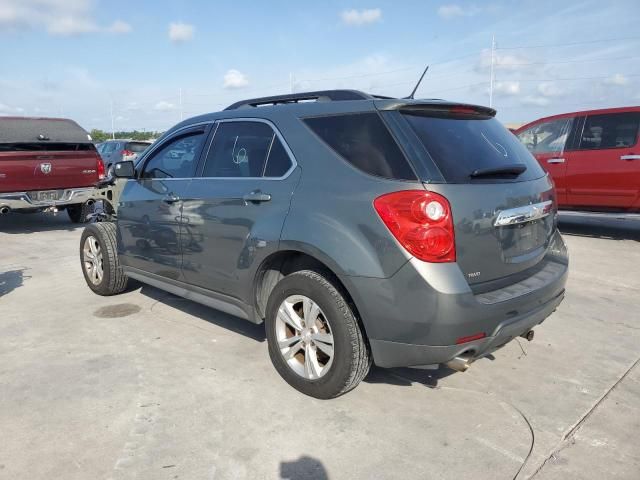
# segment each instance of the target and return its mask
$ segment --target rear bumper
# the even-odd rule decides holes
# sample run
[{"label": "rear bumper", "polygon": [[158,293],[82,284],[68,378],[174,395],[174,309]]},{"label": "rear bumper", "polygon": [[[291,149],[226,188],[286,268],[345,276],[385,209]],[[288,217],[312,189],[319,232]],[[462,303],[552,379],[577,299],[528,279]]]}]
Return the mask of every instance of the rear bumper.
[{"label": "rear bumper", "polygon": [[[562,238],[557,233],[537,273],[514,284],[485,293],[474,293],[456,263],[431,264],[412,259],[390,278],[347,277],[343,279],[359,311],[369,340],[375,364],[382,367],[429,365],[444,363],[463,353],[473,359],[487,354],[544,321],[563,300],[568,271],[568,257]],[[462,338],[483,334],[485,338],[459,344]]]},{"label": "rear bumper", "polygon": [[63,206],[75,204],[83,204],[92,198],[96,189],[93,187],[79,187],[81,188],[58,189],[60,192],[58,200],[40,201],[35,200],[37,192],[24,192],[0,193],[0,209],[6,207],[13,211],[27,210],[37,210],[52,207]]},{"label": "rear bumper", "polygon": [[458,345],[434,346],[409,344],[380,340],[371,340],[370,343],[375,362],[379,366],[388,368],[393,367],[431,365],[445,363],[457,356],[464,355],[472,361],[487,355],[504,345],[513,339],[527,332],[537,325],[541,323],[554,311],[564,298],[564,289],[560,294],[541,307],[511,320],[505,321],[498,325],[491,335],[482,339]]}]

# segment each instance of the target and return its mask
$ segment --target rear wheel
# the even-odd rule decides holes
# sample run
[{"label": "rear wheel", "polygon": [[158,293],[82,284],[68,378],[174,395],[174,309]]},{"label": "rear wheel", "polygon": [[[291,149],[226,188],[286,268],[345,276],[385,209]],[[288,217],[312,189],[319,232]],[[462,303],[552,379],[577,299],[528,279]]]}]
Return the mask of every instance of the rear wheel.
[{"label": "rear wheel", "polygon": [[342,294],[326,277],[314,271],[303,270],[284,277],[273,289],[267,305],[266,327],[270,358],[275,368],[285,381],[301,392],[316,398],[325,399],[337,397],[356,387],[369,371],[371,359],[365,339],[354,313]]},{"label": "rear wheel", "polygon": [[66,207],[67,212],[70,219],[73,223],[85,223],[89,220],[87,218],[92,212],[92,207],[86,203],[82,204],[70,205]]},{"label": "rear wheel", "polygon": [[105,296],[113,295],[123,292],[127,286],[127,278],[124,274],[117,255],[116,244],[116,224],[111,222],[101,222],[88,225],[82,233],[80,244],[80,254],[82,270],[86,283],[95,293]]}]

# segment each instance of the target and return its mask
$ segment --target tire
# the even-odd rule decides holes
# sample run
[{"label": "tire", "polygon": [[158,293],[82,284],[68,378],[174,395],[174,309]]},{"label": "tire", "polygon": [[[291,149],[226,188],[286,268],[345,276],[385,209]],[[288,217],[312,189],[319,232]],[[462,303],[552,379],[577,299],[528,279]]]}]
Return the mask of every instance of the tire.
[{"label": "tire", "polygon": [[[104,296],[116,295],[124,291],[127,287],[128,279],[124,274],[117,255],[116,234],[116,224],[112,222],[101,222],[88,225],[82,232],[80,244],[80,259],[82,271],[87,284],[94,293]],[[102,268],[101,274],[92,267],[96,264]]]},{"label": "tire", "polygon": [[[283,379],[293,387],[304,394],[320,399],[328,399],[337,397],[355,388],[367,374],[371,365],[371,357],[367,343],[352,309],[338,288],[328,279],[320,273],[309,270],[303,270],[288,275],[279,281],[270,294],[267,305],[266,322],[266,333],[270,358],[275,368]],[[290,314],[294,311],[304,312],[306,299],[311,301],[309,311],[320,312],[308,318],[313,318],[313,326],[299,331],[286,321],[281,309],[289,309]],[[324,354],[328,344],[314,340],[322,337],[328,339],[326,332],[332,334],[332,357]],[[315,352],[310,355],[309,376],[307,369],[307,352]],[[301,320],[304,326],[306,320],[298,317],[295,321]],[[314,302],[319,310],[312,310]],[[288,347],[288,342],[294,346]],[[295,351],[295,355],[289,355]]]},{"label": "tire", "polygon": [[88,223],[87,216],[92,213],[92,207],[86,203],[82,204],[76,204],[67,206],[66,209],[69,217],[72,223],[78,223],[76,224],[84,223]]}]

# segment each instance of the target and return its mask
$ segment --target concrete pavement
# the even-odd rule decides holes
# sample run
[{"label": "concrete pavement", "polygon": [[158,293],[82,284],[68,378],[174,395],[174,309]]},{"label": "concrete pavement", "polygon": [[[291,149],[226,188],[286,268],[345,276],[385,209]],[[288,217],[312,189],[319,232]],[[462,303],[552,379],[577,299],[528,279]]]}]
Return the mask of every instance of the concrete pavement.
[{"label": "concrete pavement", "polygon": [[301,395],[281,380],[269,363],[263,328],[146,286],[139,286],[120,296],[104,298],[94,295],[84,284],[78,257],[79,230],[62,215],[0,216],[0,478],[15,479],[217,479],[486,478],[555,479],[640,479],[640,223],[573,220],[562,223],[572,262],[566,300],[549,320],[537,328],[535,341],[516,340],[462,374],[447,370],[375,369],[357,389],[338,399],[323,402]]}]

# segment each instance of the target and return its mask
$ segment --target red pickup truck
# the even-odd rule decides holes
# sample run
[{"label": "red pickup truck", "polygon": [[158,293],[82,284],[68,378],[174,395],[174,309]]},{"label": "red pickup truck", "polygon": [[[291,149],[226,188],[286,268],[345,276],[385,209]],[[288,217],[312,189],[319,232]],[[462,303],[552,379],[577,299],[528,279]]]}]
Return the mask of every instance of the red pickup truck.
[{"label": "red pickup truck", "polygon": [[559,208],[566,210],[634,214],[640,213],[640,148],[638,134],[640,123],[640,106],[586,111],[557,115],[540,119],[523,126],[514,132],[552,177],[556,186]]},{"label": "red pickup truck", "polygon": [[76,223],[86,221],[86,206],[93,193],[95,184],[104,177],[104,166],[88,133],[72,120],[54,118],[0,117],[0,214],[6,214],[10,212],[21,212],[54,211],[66,209],[71,220]]}]

